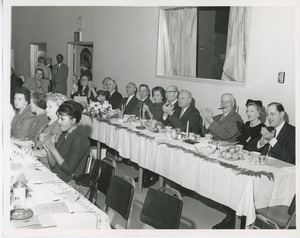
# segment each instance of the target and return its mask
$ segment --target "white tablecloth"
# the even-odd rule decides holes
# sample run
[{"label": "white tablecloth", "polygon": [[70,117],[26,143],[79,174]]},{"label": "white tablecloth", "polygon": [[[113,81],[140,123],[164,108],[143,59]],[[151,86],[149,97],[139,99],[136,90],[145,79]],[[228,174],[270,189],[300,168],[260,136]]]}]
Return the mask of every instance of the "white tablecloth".
[{"label": "white tablecloth", "polygon": [[[56,202],[64,202],[68,208],[68,212],[53,213],[49,215],[56,225],[57,226],[44,228],[48,230],[67,229],[88,229],[92,230],[99,229],[110,229],[110,223],[107,214],[102,211],[77,192],[77,191],[61,180],[54,174],[33,157],[27,156],[25,158],[15,154],[11,160],[11,182],[13,183],[20,175],[24,175],[28,181],[27,184],[32,191],[30,193],[32,197],[32,201],[33,207],[31,207],[35,215],[39,216],[35,206],[45,204],[52,204]],[[11,228],[14,229],[15,225],[13,221],[11,223]],[[79,198],[76,201],[69,198],[71,197]],[[13,208],[13,204],[11,204],[11,209]]]},{"label": "white tablecloth", "polygon": [[[120,129],[105,122],[100,122],[95,119],[91,121],[89,117],[83,116],[81,123],[85,129],[88,136],[118,151],[121,157],[128,158],[142,167],[153,171],[164,177],[173,181],[204,196],[227,206],[235,210],[238,216],[247,215],[247,226],[251,224],[255,221],[255,209],[271,206],[280,205],[289,205],[295,193],[295,166],[285,163],[279,168],[271,166],[250,166],[247,160],[231,161],[229,162],[219,158],[217,153],[213,154],[211,158],[236,165],[240,167],[254,171],[264,171],[273,173],[274,177],[274,181],[263,175],[259,177],[238,174],[233,169],[224,167],[219,164],[206,161],[190,153],[187,153],[180,149],[171,148],[160,142],[166,142],[194,150],[194,146],[180,141],[169,139],[162,133],[153,133],[147,130],[141,131],[146,135],[155,137],[155,139],[146,138],[130,132],[125,129]],[[121,124],[133,130],[137,131],[135,123],[129,124]]]}]

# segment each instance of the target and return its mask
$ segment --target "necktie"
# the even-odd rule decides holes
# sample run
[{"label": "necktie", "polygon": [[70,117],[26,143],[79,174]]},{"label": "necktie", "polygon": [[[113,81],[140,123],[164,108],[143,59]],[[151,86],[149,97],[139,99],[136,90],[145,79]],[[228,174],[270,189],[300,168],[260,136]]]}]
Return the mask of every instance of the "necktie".
[{"label": "necktie", "polygon": [[181,119],[185,111],[183,110],[185,109],[182,109],[180,115],[179,119]]},{"label": "necktie", "polygon": [[[269,146],[268,155],[271,156],[272,148],[271,143]],[[274,138],[276,138],[276,137],[277,132],[275,128],[274,130]]]}]

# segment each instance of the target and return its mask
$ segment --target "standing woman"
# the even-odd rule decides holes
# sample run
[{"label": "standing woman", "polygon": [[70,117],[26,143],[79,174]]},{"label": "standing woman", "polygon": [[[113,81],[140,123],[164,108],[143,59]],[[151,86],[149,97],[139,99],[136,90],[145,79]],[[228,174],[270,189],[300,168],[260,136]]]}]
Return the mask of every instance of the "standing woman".
[{"label": "standing woman", "polygon": [[257,149],[257,143],[261,135],[261,128],[266,126],[265,125],[261,120],[262,117],[264,112],[262,103],[260,100],[256,100],[248,99],[246,103],[246,115],[247,113],[248,120],[243,127],[241,131],[242,133],[240,141],[241,144],[243,144],[245,149],[251,151],[256,151]]},{"label": "standing woman", "polygon": [[16,111],[16,113],[11,122],[11,138],[14,139],[24,139],[29,136],[29,128],[31,124],[35,117],[35,115],[31,113],[30,102],[30,90],[24,87],[19,87],[21,88],[16,88],[14,96],[14,104]]},{"label": "standing woman", "polygon": [[162,108],[164,104],[166,99],[165,96],[165,91],[162,87],[158,86],[152,89],[152,95],[154,103],[152,107],[151,108],[146,104],[143,105],[143,110],[148,113],[148,114],[150,117],[150,119],[154,119],[158,121],[162,121],[163,112]]},{"label": "standing woman", "polygon": [[89,154],[90,144],[88,139],[86,135],[78,128],[78,124],[81,119],[81,114],[83,109],[81,104],[71,100],[63,103],[59,108],[57,112],[58,116],[58,123],[62,131],[60,135],[56,144],[52,141],[50,137],[46,135],[40,138],[47,152],[48,157],[48,161],[52,171],[58,174],[61,179],[66,182],[70,182],[73,178],[78,176],[83,173],[86,165],[87,158]]},{"label": "standing woman", "polygon": [[[49,95],[48,95],[46,103],[46,114],[49,119],[47,124],[39,131],[39,136],[42,137],[46,135],[50,137],[56,143],[58,138],[61,133],[61,131],[60,127],[58,123],[58,117],[56,113],[60,105],[68,99],[65,95],[58,93],[53,93]],[[48,164],[46,151],[43,146],[39,138],[38,139],[32,152],[32,155],[41,158],[46,158],[44,159],[40,159],[43,163]]]}]

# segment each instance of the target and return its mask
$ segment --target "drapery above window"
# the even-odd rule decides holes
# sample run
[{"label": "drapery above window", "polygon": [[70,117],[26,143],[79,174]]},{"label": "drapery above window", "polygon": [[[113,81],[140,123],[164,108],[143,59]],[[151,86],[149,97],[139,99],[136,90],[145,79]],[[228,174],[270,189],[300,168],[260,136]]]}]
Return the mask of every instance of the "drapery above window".
[{"label": "drapery above window", "polygon": [[179,9],[161,11],[159,22],[158,56],[157,61],[157,73],[164,75],[180,76],[191,77],[196,77],[197,36],[197,8],[183,8]]}]

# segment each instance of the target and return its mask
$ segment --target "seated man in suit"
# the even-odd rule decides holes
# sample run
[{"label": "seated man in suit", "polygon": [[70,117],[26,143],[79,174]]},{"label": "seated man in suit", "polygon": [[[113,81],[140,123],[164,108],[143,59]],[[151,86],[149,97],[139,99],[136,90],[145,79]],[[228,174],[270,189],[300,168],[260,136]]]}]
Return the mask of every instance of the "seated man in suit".
[{"label": "seated man in suit", "polygon": [[273,102],[268,105],[267,110],[267,117],[269,124],[274,130],[270,132],[267,128],[263,127],[261,130],[261,138],[258,142],[257,146],[262,149],[262,154],[267,154],[272,157],[279,159],[292,164],[295,164],[295,127],[286,122],[284,118],[285,113],[283,105],[281,103]]},{"label": "seated man in suit", "polygon": [[237,141],[240,134],[237,124],[239,123],[243,123],[243,121],[239,114],[235,112],[236,104],[235,99],[232,94],[228,93],[224,93],[221,98],[221,105],[220,109],[221,109],[223,113],[218,115],[214,117],[211,109],[206,108],[205,110],[201,110],[202,116],[205,122],[203,129],[203,134],[210,133],[213,135],[214,140],[220,141],[235,142]]},{"label": "seated man in suit", "polygon": [[118,92],[116,88],[117,86],[116,82],[112,78],[108,78],[107,81],[109,95],[108,98],[108,102],[112,105],[112,109],[117,109],[120,104],[122,99],[122,95]]},{"label": "seated man in suit", "polygon": [[136,96],[137,90],[137,86],[133,82],[129,82],[126,87],[126,92],[128,96],[122,99],[120,104],[119,107],[120,110],[124,110],[123,114],[140,116],[139,115],[139,101]]},{"label": "seated man in suit", "polygon": [[153,103],[149,97],[150,93],[150,90],[148,86],[149,85],[143,84],[142,83],[139,87],[139,94],[140,98],[139,107],[139,116],[145,119],[150,119],[150,117],[147,112],[143,113],[143,105],[145,104],[150,108],[148,109],[152,110],[153,104]]},{"label": "seated man in suit", "polygon": [[192,95],[189,91],[185,90],[182,90],[179,95],[178,100],[178,104],[180,108],[181,109],[174,112],[173,111],[171,107],[165,107],[164,113],[168,114],[168,118],[167,119],[174,128],[180,128],[182,132],[183,131],[186,131],[187,123],[188,121],[189,123],[189,132],[192,132],[196,134],[199,134],[200,122],[200,117],[201,119],[199,112],[195,107],[191,105],[192,99]]},{"label": "seated man in suit", "polygon": [[[171,110],[170,109],[175,113],[178,111],[180,111],[180,107],[178,105],[178,96],[179,92],[177,87],[173,85],[169,85],[171,86],[168,86],[165,92],[166,97],[167,101],[163,107],[163,111],[167,110]],[[168,119],[168,115],[169,114],[165,113],[163,115],[163,122],[165,126],[171,126],[171,125]]]},{"label": "seated man in suit", "polygon": [[[212,110],[207,108],[201,111],[202,116],[205,121],[203,129],[203,134],[210,133],[214,136],[214,140],[218,140],[230,142],[234,142],[237,141],[240,134],[238,127],[238,124],[242,124],[243,122],[239,114],[235,112],[236,104],[235,99],[231,93],[226,93],[221,96],[221,104],[220,108],[223,113],[213,117]],[[219,223],[212,227],[212,229],[234,229],[235,223],[235,211],[227,206],[223,206],[223,208],[227,214],[225,218]]]}]

